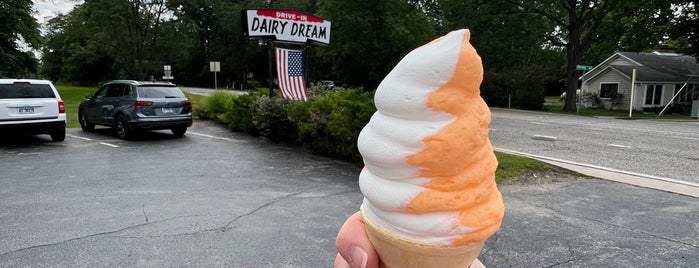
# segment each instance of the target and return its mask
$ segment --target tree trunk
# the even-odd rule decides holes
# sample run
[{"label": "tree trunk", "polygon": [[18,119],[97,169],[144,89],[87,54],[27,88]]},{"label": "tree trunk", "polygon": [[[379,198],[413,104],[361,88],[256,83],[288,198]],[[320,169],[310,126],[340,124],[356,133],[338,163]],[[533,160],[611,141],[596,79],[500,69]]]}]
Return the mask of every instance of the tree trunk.
[{"label": "tree trunk", "polygon": [[575,1],[569,1],[570,7],[568,10],[568,34],[569,32],[568,42],[566,45],[566,56],[567,60],[566,73],[567,82],[566,97],[564,106],[564,110],[568,112],[572,112],[576,111],[577,105],[577,101],[578,76],[576,66],[579,62],[582,48],[580,39],[581,27],[581,22],[579,19],[575,5]]}]

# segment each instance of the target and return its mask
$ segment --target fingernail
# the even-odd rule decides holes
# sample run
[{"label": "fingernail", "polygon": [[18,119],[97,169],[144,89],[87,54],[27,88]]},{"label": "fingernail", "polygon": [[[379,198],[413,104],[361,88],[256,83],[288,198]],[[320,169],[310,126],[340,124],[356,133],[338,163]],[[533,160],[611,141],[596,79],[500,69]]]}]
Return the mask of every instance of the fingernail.
[{"label": "fingernail", "polygon": [[350,254],[350,265],[354,268],[366,268],[368,256],[367,252],[358,246],[355,246],[351,249]]}]

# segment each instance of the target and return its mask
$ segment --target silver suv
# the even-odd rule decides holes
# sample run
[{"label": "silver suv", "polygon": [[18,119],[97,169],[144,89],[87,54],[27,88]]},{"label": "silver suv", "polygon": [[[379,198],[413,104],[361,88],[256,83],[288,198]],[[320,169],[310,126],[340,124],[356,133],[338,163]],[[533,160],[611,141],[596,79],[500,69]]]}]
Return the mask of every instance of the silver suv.
[{"label": "silver suv", "polygon": [[66,116],[64,103],[54,85],[49,80],[15,79],[0,79],[0,134],[24,134],[28,135],[43,134],[49,134],[52,140],[56,142],[65,140],[66,132]]},{"label": "silver suv", "polygon": [[89,132],[93,131],[96,125],[102,125],[114,128],[119,138],[126,140],[132,138],[135,132],[145,130],[170,129],[175,136],[179,137],[184,135],[188,127],[192,126],[192,113],[191,102],[177,86],[169,82],[148,82],[129,80],[115,80],[107,83],[98,89],[94,95],[88,94],[85,101],[80,103],[78,114],[79,122],[83,131]]}]

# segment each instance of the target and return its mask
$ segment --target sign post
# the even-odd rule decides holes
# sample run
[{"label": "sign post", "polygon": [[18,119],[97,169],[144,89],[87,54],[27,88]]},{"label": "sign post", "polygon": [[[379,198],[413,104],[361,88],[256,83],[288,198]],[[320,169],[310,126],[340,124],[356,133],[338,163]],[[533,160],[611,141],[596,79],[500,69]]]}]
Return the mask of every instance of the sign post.
[{"label": "sign post", "polygon": [[576,65],[576,70],[581,70],[583,71],[581,84],[580,87],[580,92],[578,95],[576,91],[576,97],[578,101],[578,104],[576,110],[576,114],[579,114],[579,111],[582,104],[582,99],[584,90],[585,78],[584,76],[586,71],[590,71],[593,67],[589,65]]},{"label": "sign post", "polygon": [[214,79],[215,89],[217,89],[217,72],[220,72],[220,62],[216,61],[211,61],[210,64],[210,71],[214,73]]},{"label": "sign post", "polygon": [[171,66],[169,65],[164,65],[164,76],[162,78],[169,82],[169,80],[174,79],[173,75],[172,77],[171,74]]}]

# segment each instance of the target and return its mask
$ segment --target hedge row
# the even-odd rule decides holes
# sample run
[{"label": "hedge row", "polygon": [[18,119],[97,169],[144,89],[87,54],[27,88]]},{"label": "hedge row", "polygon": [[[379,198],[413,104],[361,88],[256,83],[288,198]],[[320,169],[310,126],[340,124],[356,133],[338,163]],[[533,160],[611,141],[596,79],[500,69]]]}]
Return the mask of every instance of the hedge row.
[{"label": "hedge row", "polygon": [[310,100],[305,102],[289,100],[276,96],[271,98],[266,94],[267,90],[250,91],[245,95],[238,96],[221,92],[214,93],[207,100],[206,105],[199,106],[194,115],[204,119],[211,119],[222,123],[234,131],[239,131],[255,136],[262,136],[279,143],[296,144],[326,155],[360,164],[362,160],[356,145],[357,138],[361,130],[376,110],[373,101],[373,92],[364,92],[360,89],[349,89],[325,90],[318,86],[311,86],[309,90]]}]

